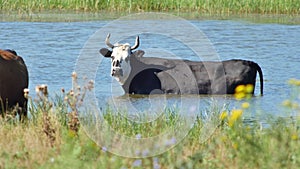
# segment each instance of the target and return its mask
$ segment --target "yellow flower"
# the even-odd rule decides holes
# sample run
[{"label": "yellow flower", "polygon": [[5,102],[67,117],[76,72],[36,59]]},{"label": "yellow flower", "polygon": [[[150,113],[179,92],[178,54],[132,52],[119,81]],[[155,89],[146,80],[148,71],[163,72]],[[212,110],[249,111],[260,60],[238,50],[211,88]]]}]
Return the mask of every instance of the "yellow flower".
[{"label": "yellow flower", "polygon": [[235,93],[234,96],[237,100],[240,100],[246,97],[246,94],[243,92],[238,92],[240,93]]},{"label": "yellow flower", "polygon": [[282,105],[283,103],[283,106],[290,107],[291,107],[292,103],[290,100],[287,100],[283,101]]},{"label": "yellow flower", "polygon": [[233,111],[232,109],[231,115],[229,119],[228,124],[231,128],[237,120],[240,119],[241,116],[243,112],[241,109],[234,109]]},{"label": "yellow flower", "polygon": [[234,95],[237,100],[239,100],[250,97],[253,92],[254,88],[255,87],[251,84],[246,84],[248,85],[238,85],[235,89],[235,93]]},{"label": "yellow flower", "polygon": [[76,133],[77,134],[75,131],[71,130],[68,131],[68,136],[72,138],[76,137]]},{"label": "yellow flower", "polygon": [[300,80],[294,79],[291,79],[287,82],[291,85],[298,86],[300,86]]},{"label": "yellow flower", "polygon": [[245,87],[245,91],[247,94],[251,94],[253,92],[254,88],[255,87],[251,84],[247,84]]},{"label": "yellow flower", "polygon": [[296,79],[292,78],[294,79],[289,79],[288,81],[288,85],[289,84],[293,85],[295,83]]},{"label": "yellow flower", "polygon": [[243,112],[241,109],[234,109],[233,108],[232,113],[230,118],[234,120],[236,120],[240,118]]},{"label": "yellow flower", "polygon": [[251,105],[247,102],[243,102],[245,103],[242,103],[242,108],[245,109],[249,108],[250,106]]},{"label": "yellow flower", "polygon": [[297,134],[293,134],[291,137],[292,140],[298,140],[298,135]]},{"label": "yellow flower", "polygon": [[238,147],[238,142],[237,144],[236,142],[232,144],[232,147],[235,149],[239,148]]},{"label": "yellow flower", "polygon": [[245,87],[246,89],[245,85],[240,85],[235,88],[235,93],[244,93],[245,91]]},{"label": "yellow flower", "polygon": [[220,114],[220,118],[222,121],[226,119],[224,118],[227,118],[228,115],[226,111],[224,111]]}]

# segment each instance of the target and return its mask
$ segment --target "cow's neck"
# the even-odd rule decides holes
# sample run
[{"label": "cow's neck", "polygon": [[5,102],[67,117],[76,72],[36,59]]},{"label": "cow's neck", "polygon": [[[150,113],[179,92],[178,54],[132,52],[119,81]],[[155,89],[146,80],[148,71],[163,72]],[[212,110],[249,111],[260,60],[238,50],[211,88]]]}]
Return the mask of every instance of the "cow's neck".
[{"label": "cow's neck", "polygon": [[123,61],[121,66],[122,68],[122,75],[114,76],[117,81],[118,81],[120,85],[124,85],[125,84],[127,80],[130,75],[131,71],[130,61]]},{"label": "cow's neck", "polygon": [[144,64],[140,63],[136,58],[136,56],[131,56],[128,62],[131,65],[129,65],[131,69],[130,68],[130,72],[126,78],[126,79],[124,78],[120,79],[122,78],[118,79],[123,81],[121,82],[120,80],[119,82],[126,94],[127,93],[133,94],[129,92],[130,83],[131,84],[133,79],[137,73],[141,71],[141,67],[144,67]]}]

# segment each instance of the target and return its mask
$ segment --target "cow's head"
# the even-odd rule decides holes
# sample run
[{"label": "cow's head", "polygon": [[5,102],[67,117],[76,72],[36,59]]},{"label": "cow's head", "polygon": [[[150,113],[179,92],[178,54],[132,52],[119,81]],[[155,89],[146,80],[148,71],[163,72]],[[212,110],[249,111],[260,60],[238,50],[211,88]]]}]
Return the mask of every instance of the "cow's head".
[{"label": "cow's head", "polygon": [[123,44],[116,43],[114,45],[109,42],[110,34],[108,34],[105,41],[106,45],[111,48],[111,50],[104,48],[100,49],[100,53],[105,57],[111,58],[111,75],[116,78],[116,80],[120,82],[122,84],[124,84],[129,75],[131,71],[130,61],[129,57],[133,54],[132,51],[137,48],[138,48],[139,44],[139,38],[137,35],[134,46],[129,46],[131,45],[127,43]]}]

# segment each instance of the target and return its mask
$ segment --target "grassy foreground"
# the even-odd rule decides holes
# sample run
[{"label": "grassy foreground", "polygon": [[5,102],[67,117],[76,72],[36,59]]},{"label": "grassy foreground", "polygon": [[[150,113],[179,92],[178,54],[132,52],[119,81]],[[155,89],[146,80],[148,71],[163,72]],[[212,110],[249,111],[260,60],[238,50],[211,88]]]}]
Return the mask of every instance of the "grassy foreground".
[{"label": "grassy foreground", "polygon": [[[209,138],[204,142],[200,139],[203,134],[201,129],[203,125],[201,118],[198,118],[186,138],[172,149],[160,155],[146,158],[128,158],[115,155],[105,149],[98,146],[87,136],[80,124],[78,117],[77,106],[80,106],[82,99],[86,93],[94,87],[92,82],[82,89],[77,88],[68,92],[63,91],[62,95],[54,98],[49,97],[45,86],[38,86],[37,91],[37,96],[31,99],[30,111],[33,116],[25,123],[21,123],[7,114],[0,117],[0,168],[113,168],[152,168],[156,169],[175,168],[242,168],[246,169],[261,168],[281,168],[298,169],[300,165],[300,136],[299,127],[300,123],[299,114],[300,110],[299,103],[300,81],[291,79],[290,83],[293,91],[290,99],[283,102],[283,106],[286,106],[287,113],[295,115],[291,118],[269,117],[268,127],[262,126],[260,122],[244,123],[243,113],[247,111],[250,105],[243,98],[247,97],[247,92],[249,88],[241,86],[238,90],[237,98],[241,100],[241,109],[229,110],[213,107],[210,113],[215,114],[214,119],[219,124]],[[181,117],[174,111],[167,111],[160,121],[147,124],[136,123],[125,119],[119,114],[107,109],[103,118],[116,130],[132,137],[146,137],[150,133],[157,134],[175,126],[176,120]]]},{"label": "grassy foreground", "polygon": [[140,12],[144,11],[146,12],[150,11],[171,12],[195,12],[205,14],[287,14],[291,15],[300,13],[300,0],[167,0],[163,1],[159,0],[143,0],[145,1],[137,0],[41,0],[37,1],[27,0],[0,0],[0,8],[2,12],[6,12],[15,11],[19,13],[36,12],[53,10],[66,11],[88,11],[97,12],[101,11],[120,12]]}]

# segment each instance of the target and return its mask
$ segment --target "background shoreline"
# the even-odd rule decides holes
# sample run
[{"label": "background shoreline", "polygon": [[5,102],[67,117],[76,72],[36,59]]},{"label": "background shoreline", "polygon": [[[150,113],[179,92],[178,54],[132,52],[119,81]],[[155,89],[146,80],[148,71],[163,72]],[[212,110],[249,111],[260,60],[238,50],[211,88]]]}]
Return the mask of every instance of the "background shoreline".
[{"label": "background shoreline", "polygon": [[23,0],[17,0],[13,1],[1,0],[0,9],[7,12],[14,11],[19,13],[40,12],[52,10],[65,11],[90,12],[97,12],[101,11],[114,12],[147,12],[151,11],[162,12],[195,12],[205,14],[221,14],[225,15],[232,14],[286,14],[291,15],[300,14],[300,1],[296,0],[280,0],[272,1],[250,0],[209,0],[211,1],[203,0],[167,0],[163,1],[155,0],[147,0],[143,1],[133,0],[67,0],[69,1],[61,0],[41,0],[37,1]]},{"label": "background shoreline", "polygon": [[[138,13],[129,13],[123,12],[117,13],[111,12],[105,13],[107,12],[96,12],[98,13],[90,12],[69,12],[43,11],[45,12],[33,13],[16,13],[12,12],[10,13],[6,13],[0,12],[0,22],[16,22],[20,21],[31,22],[76,22],[87,21],[108,20],[114,20],[119,18],[123,16],[136,14]],[[233,15],[235,14],[229,15],[218,15],[216,14],[212,15],[208,14],[188,13],[181,13],[165,12],[168,14],[180,17],[184,19],[191,20],[238,20],[251,22],[256,23],[268,23],[285,24],[296,25],[300,24],[300,15],[275,14],[245,14]]]}]

